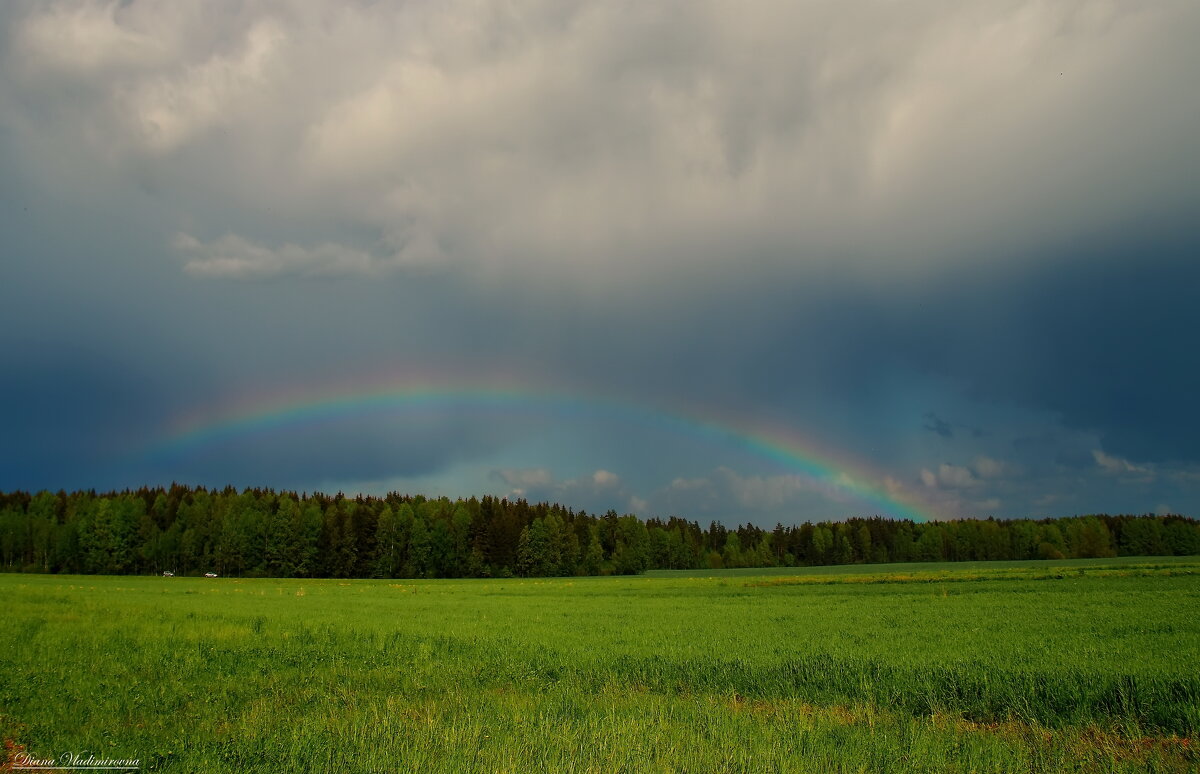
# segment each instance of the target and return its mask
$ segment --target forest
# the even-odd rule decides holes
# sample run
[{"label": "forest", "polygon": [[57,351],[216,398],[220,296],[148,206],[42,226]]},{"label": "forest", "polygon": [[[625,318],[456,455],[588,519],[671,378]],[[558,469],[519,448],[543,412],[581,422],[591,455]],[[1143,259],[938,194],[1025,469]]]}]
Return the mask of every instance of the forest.
[{"label": "forest", "polygon": [[679,517],[643,520],[631,514],[590,514],[560,505],[487,497],[453,500],[392,493],[382,497],[311,494],[266,489],[220,490],[176,485],[115,493],[76,492],[0,493],[0,570],[12,572],[197,575],[207,573],[248,577],[425,578],[638,574],[647,570],[826,565],[833,564],[1083,558],[1134,555],[1200,555],[1200,521],[1180,516],[1095,515],[1036,520],[970,519],[921,523],[877,517],[761,528],[748,524],[730,529],[715,521],[706,528]]}]

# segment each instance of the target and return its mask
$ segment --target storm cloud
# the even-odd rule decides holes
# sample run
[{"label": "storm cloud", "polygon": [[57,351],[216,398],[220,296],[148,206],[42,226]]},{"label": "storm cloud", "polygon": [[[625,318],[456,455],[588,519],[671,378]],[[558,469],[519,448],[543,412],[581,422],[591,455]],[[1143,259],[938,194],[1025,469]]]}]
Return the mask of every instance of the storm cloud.
[{"label": "storm cloud", "polygon": [[1168,509],[1194,513],[1200,503],[1199,362],[1191,354],[1196,312],[1200,103],[1191,96],[1200,10],[1191,2],[809,3],[513,3],[12,2],[0,12],[1,319],[8,366],[0,404],[6,435],[0,487],[128,486],[174,478],[201,483],[368,489],[425,487],[449,494],[536,492],[586,507],[760,522],[848,516],[870,506],[773,458],[612,417],[513,417],[493,411],[282,432],[169,460],[116,452],[161,445],[179,415],[213,410],[239,396],[367,382],[370,374],[458,373],[481,385],[504,373],[538,384],[751,427],[771,426],[875,488],[947,517]]}]

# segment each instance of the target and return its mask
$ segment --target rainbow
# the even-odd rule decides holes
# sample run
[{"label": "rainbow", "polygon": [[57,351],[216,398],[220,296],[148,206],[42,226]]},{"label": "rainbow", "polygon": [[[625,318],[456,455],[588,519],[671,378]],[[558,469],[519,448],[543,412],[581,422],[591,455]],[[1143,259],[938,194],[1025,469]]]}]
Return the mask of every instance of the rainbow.
[{"label": "rainbow", "polygon": [[201,449],[257,434],[371,416],[449,409],[530,413],[553,416],[610,418],[644,427],[658,428],[716,446],[748,451],[808,480],[815,488],[834,500],[854,500],[870,507],[870,514],[925,522],[936,517],[929,506],[891,478],[872,471],[869,466],[834,453],[788,429],[734,417],[713,418],[712,412],[666,410],[649,404],[593,394],[577,389],[530,387],[513,382],[495,382],[486,387],[443,381],[387,381],[365,389],[362,382],[319,393],[280,393],[241,400],[211,411],[180,417],[166,438],[147,450],[154,456],[182,457]]}]

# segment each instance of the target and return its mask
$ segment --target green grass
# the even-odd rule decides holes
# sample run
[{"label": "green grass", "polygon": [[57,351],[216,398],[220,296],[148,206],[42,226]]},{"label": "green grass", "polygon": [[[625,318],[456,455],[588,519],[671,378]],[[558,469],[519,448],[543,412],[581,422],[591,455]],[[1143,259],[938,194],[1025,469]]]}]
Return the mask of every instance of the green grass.
[{"label": "green grass", "polygon": [[1200,722],[1200,567],[1196,560],[1112,560],[870,566],[540,580],[416,581],[261,580],[0,575],[0,734],[42,758],[70,751],[142,760],[144,770],[188,772],[301,771],[855,772],[1192,771],[1200,767],[1194,741]]}]

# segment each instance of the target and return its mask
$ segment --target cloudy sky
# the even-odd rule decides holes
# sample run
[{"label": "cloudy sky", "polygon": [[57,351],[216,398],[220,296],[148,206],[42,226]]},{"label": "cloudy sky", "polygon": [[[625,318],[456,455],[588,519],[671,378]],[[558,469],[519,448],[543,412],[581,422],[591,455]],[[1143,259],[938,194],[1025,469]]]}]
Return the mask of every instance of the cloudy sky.
[{"label": "cloudy sky", "polygon": [[1200,143],[1200,6],[1194,0],[891,2],[430,2],[114,1],[14,2],[0,9],[0,489],[117,488],[172,482],[376,493],[513,494],[598,510],[764,524],[855,515],[1032,516],[1158,511],[1200,515]]}]

